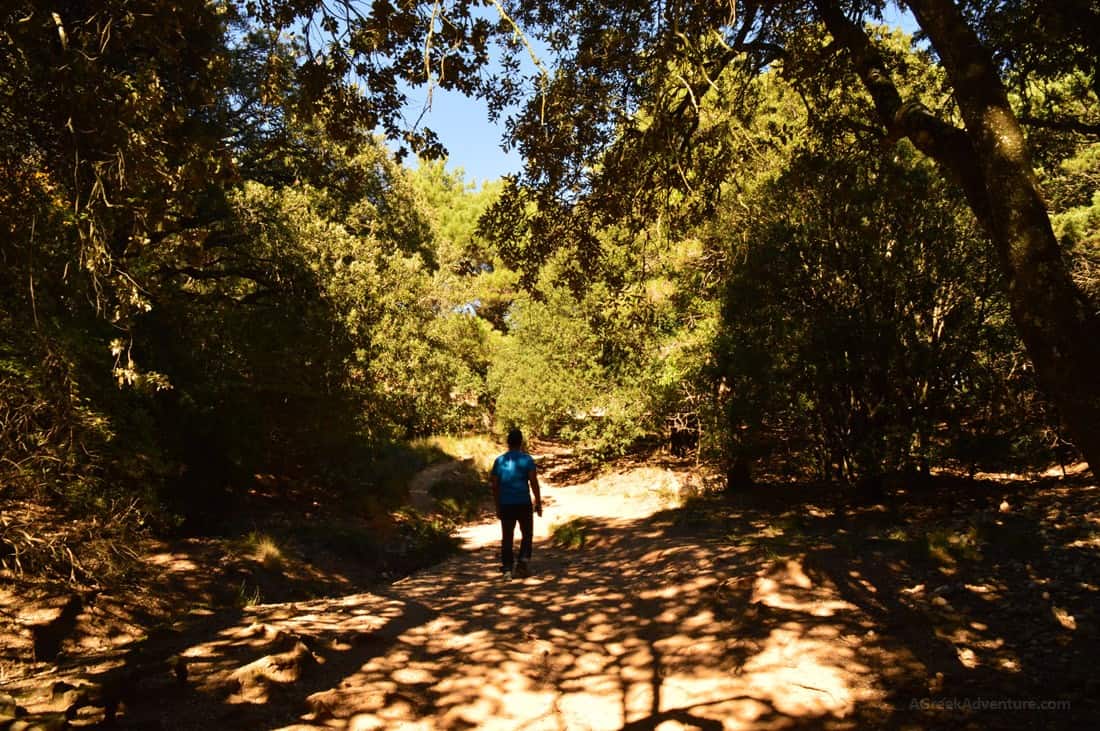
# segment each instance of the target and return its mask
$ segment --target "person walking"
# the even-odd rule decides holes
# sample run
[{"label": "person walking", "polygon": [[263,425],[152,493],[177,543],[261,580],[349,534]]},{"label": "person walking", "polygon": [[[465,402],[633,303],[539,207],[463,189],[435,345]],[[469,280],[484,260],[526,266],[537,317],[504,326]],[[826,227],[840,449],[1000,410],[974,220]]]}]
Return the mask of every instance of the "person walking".
[{"label": "person walking", "polygon": [[[525,577],[529,575],[529,564],[532,554],[533,526],[533,514],[542,515],[542,504],[535,463],[532,457],[523,449],[524,439],[521,430],[512,428],[507,435],[508,451],[496,458],[490,473],[490,482],[502,531],[501,560],[501,574],[510,579],[514,576]],[[513,568],[513,544],[515,527],[518,522],[521,538],[518,560]],[[533,492],[534,504],[530,498]]]}]

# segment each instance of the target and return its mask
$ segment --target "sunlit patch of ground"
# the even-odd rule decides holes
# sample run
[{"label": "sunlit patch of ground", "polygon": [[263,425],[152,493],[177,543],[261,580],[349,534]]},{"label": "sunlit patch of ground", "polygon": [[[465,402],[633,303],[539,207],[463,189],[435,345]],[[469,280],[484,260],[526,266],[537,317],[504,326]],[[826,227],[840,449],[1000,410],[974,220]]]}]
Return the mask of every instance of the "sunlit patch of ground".
[{"label": "sunlit patch of ground", "polygon": [[[351,729],[640,729],[1085,728],[1097,717],[1099,688],[1090,664],[1097,651],[1095,520],[1100,490],[1082,481],[951,483],[907,486],[881,505],[856,505],[832,488],[768,488],[676,504],[689,479],[676,470],[643,466],[560,486],[546,469],[547,512],[538,523],[533,577],[508,581],[497,574],[498,525],[489,523],[464,529],[468,552],[401,580],[384,591],[280,604],[257,603],[211,614],[169,638],[154,639],[93,679],[118,696],[121,727]],[[1069,708],[1024,711],[946,708],[944,703],[981,700],[1070,702]],[[550,526],[583,516],[584,547],[554,547]],[[164,553],[159,566],[188,576],[186,554]]]},{"label": "sunlit patch of ground", "polygon": [[[844,727],[858,706],[879,701],[884,694],[859,647],[839,640],[866,621],[826,583],[814,583],[795,560],[759,565],[745,578],[747,549],[727,542],[702,543],[668,535],[643,518],[670,505],[666,489],[648,490],[655,473],[613,475],[570,488],[547,487],[555,509],[540,524],[582,515],[589,519],[596,547],[573,551],[551,548],[543,527],[531,578],[509,581],[495,575],[497,526],[470,529],[467,536],[486,531],[482,543],[466,554],[397,583],[386,596],[356,595],[334,600],[246,608],[239,620],[179,652],[189,668],[186,695],[204,697],[227,721],[294,728],[484,728],[489,729],[784,728],[801,719]],[[176,713],[173,728],[197,728],[212,720],[207,712],[194,719]],[[134,707],[135,722],[151,710]],[[288,692],[298,699],[298,706],[285,704]]]},{"label": "sunlit patch of ground", "polygon": [[[534,533],[536,539],[543,540],[551,536],[552,528],[575,518],[599,518],[607,520],[636,521],[652,515],[659,510],[677,507],[684,496],[693,486],[694,476],[684,468],[677,469],[643,466],[631,469],[611,471],[574,484],[557,484],[558,472],[552,468],[543,470],[540,479],[544,487],[544,512],[542,518],[535,518]],[[480,522],[462,527],[458,532],[466,548],[471,550],[500,545],[500,523],[492,519]]]}]

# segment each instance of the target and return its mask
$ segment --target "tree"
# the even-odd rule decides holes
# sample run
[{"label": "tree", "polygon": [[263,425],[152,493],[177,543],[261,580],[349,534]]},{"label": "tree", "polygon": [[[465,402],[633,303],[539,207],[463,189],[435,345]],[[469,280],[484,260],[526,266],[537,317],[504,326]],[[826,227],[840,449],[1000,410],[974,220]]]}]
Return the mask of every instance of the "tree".
[{"label": "tree", "polygon": [[[1035,80],[1079,75],[1079,93],[1096,93],[1096,8],[1084,0],[1049,6],[1036,0],[911,0],[907,2],[944,73],[944,89],[907,90],[905,60],[869,33],[866,22],[881,18],[886,0],[747,0],[741,3],[639,2],[612,6],[593,0],[513,0],[493,11],[465,2],[358,3],[281,0],[259,3],[153,3],[151,12],[137,12],[128,0],[105,0],[56,8],[35,0],[25,0],[4,11],[3,166],[19,173],[28,150],[73,210],[78,237],[65,257],[93,273],[88,289],[123,321],[149,304],[134,270],[158,256],[162,243],[225,212],[219,191],[235,171],[232,149],[278,138],[280,119],[260,114],[273,97],[300,123],[314,120],[329,140],[355,142],[379,126],[416,151],[438,156],[441,148],[431,131],[402,123],[406,85],[432,85],[485,97],[494,115],[531,93],[528,106],[509,121],[510,137],[529,160],[522,187],[510,187],[490,223],[514,225],[520,255],[537,263],[564,242],[581,261],[595,261],[608,223],[645,228],[675,193],[692,204],[671,206],[685,219],[708,215],[737,159],[714,154],[699,112],[717,94],[732,118],[747,113],[752,96],[742,92],[762,70],[777,63],[806,99],[828,100],[855,74],[873,102],[873,117],[859,113],[842,120],[866,142],[891,145],[906,137],[961,188],[997,250],[1014,318],[1040,377],[1090,464],[1100,464],[1100,327],[1096,313],[1068,274],[1033,168],[1032,145],[1019,120],[1051,134],[1097,135],[1096,102],[1061,106],[1055,114],[1038,101]],[[246,70],[259,94],[225,93],[233,75],[233,41],[259,25],[264,31]],[[519,58],[540,47],[555,62],[552,76],[541,68],[524,80]],[[523,208],[534,201],[541,213],[516,226]],[[742,78],[741,88],[714,83],[725,72]],[[263,151],[243,158],[247,165],[272,162]],[[281,33],[292,29],[293,40],[280,48]],[[1034,24],[1011,22],[1015,16],[1040,19]],[[232,131],[244,119],[252,135]]]},{"label": "tree", "polygon": [[[720,351],[731,387],[733,424],[755,443],[797,460],[812,453],[825,474],[854,480],[934,462],[980,423],[974,397],[987,394],[974,387],[987,361],[1001,354],[987,335],[992,320],[1003,307],[992,257],[982,248],[982,238],[961,215],[961,201],[931,175],[930,165],[904,146],[892,161],[857,153],[842,154],[834,147],[827,151],[801,150],[751,198],[752,215],[731,206],[723,212],[723,225],[742,231],[748,242],[738,246],[739,263],[731,268],[726,295],[726,327]],[[904,196],[912,204],[896,210],[889,199]]]},{"label": "tree", "polygon": [[128,337],[134,316],[151,307],[145,284],[137,281],[167,230],[177,230],[211,200],[210,192],[229,178],[218,94],[224,88],[226,16],[216,4],[188,1],[134,9],[134,3],[110,0],[56,4],[23,0],[5,4],[0,13],[0,256],[0,346],[10,369],[0,385],[0,403],[22,405],[42,418],[36,423],[15,423],[15,449],[0,478],[7,485],[11,465],[42,493],[44,487],[61,502],[91,510],[104,510],[122,496],[148,498],[166,462],[150,426],[147,392],[117,390],[115,377],[155,389],[162,381],[154,374],[135,370]]},{"label": "tree", "polygon": [[11,459],[0,464],[0,479],[79,510],[125,496],[225,516],[224,501],[242,494],[256,473],[307,474],[317,486],[359,485],[370,449],[384,440],[468,423],[482,407],[489,326],[452,311],[451,293],[436,280],[440,256],[450,256],[414,182],[369,126],[340,126],[361,96],[346,82],[318,86],[306,61],[308,40],[249,29],[241,22],[246,10],[221,2],[148,3],[108,0],[52,6],[30,0],[0,10],[0,259],[0,439]]},{"label": "tree", "polygon": [[[515,126],[515,135],[529,162],[525,182],[549,213],[534,226],[544,241],[578,233],[577,224],[551,232],[563,209],[591,220],[636,216],[639,191],[703,185],[708,181],[682,175],[698,141],[700,101],[716,88],[713,81],[724,69],[736,68],[748,79],[770,64],[782,60],[790,81],[805,94],[819,87],[837,89],[852,68],[874,103],[875,117],[849,119],[879,142],[892,145],[906,138],[965,192],[971,211],[988,233],[1002,269],[1015,322],[1042,383],[1058,407],[1079,449],[1094,468],[1100,460],[1100,317],[1072,281],[1063,260],[1033,167],[1029,142],[1012,107],[1002,78],[1038,57],[1052,58],[1055,39],[1034,43],[1020,55],[995,58],[991,46],[1004,36],[978,34],[991,18],[1014,11],[1016,2],[961,7],[951,0],[912,0],[908,3],[942,66],[951,103],[932,106],[922,96],[903,96],[896,79],[905,70],[870,36],[864,22],[880,16],[884,3],[817,0],[810,2],[744,2],[736,16],[714,4],[631,5],[613,8],[584,2],[561,7],[542,2],[522,2],[516,17],[559,55],[557,71],[544,96],[533,100]],[[828,45],[810,43],[814,21],[821,23],[833,39]],[[1083,74],[1096,73],[1087,53],[1070,54]],[[739,115],[739,96],[727,98],[730,115]],[[1076,130],[1096,133],[1082,121]]]},{"label": "tree", "polygon": [[1012,109],[994,59],[957,6],[949,0],[912,0],[908,3],[942,61],[965,126],[961,128],[944,121],[917,104],[905,104],[863,29],[850,21],[835,2],[816,2],[827,29],[844,45],[872,97],[881,120],[890,135],[907,137],[963,187],[975,216],[990,234],[1006,277],[1014,320],[1043,384],[1056,402],[1077,444],[1094,470],[1100,461],[1100,318],[1072,281],[1066,269],[1033,167],[1026,137]]}]

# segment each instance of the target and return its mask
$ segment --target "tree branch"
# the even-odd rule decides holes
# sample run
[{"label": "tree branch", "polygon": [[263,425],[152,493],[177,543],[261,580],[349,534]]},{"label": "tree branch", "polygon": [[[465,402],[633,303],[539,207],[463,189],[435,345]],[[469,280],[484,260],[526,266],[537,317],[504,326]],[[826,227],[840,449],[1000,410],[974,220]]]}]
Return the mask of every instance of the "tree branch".
[{"label": "tree branch", "polygon": [[1028,114],[1017,116],[1020,123],[1035,127],[1060,131],[1065,131],[1092,136],[1100,136],[1100,124],[1089,124],[1078,119],[1066,118],[1043,118]]},{"label": "tree branch", "polygon": [[164,266],[161,271],[167,277],[182,275],[198,280],[214,280],[231,278],[246,279],[274,290],[278,285],[266,273],[259,270],[242,267],[229,267],[211,270],[192,266],[174,267]]},{"label": "tree branch", "polygon": [[948,176],[961,186],[975,215],[987,230],[992,230],[992,216],[986,186],[975,150],[966,131],[940,119],[918,100],[903,100],[881,55],[862,26],[854,22],[845,15],[835,0],[815,0],[815,4],[828,31],[848,53],[863,84],[871,96],[880,120],[888,132],[883,144],[893,144],[906,137],[922,152],[934,160]]}]

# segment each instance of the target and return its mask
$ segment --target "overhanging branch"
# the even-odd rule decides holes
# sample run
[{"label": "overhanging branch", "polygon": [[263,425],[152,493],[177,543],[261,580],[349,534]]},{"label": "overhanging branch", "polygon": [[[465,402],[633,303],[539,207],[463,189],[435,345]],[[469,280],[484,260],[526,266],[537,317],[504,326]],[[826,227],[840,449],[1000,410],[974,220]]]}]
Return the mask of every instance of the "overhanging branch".
[{"label": "overhanging branch", "polygon": [[1100,124],[1090,124],[1077,119],[1067,118],[1043,118],[1030,115],[1020,115],[1016,118],[1023,124],[1033,127],[1058,131],[1074,132],[1079,134],[1093,136],[1100,136]]},{"label": "overhanging branch", "polygon": [[887,130],[885,144],[892,144],[906,137],[923,153],[934,160],[947,175],[961,186],[976,217],[987,230],[991,230],[992,219],[988,193],[975,150],[966,131],[942,120],[918,100],[904,101],[893,80],[885,61],[862,26],[846,16],[835,0],[815,0],[815,4],[828,31],[847,52],[864,86],[871,96],[880,121]]}]

